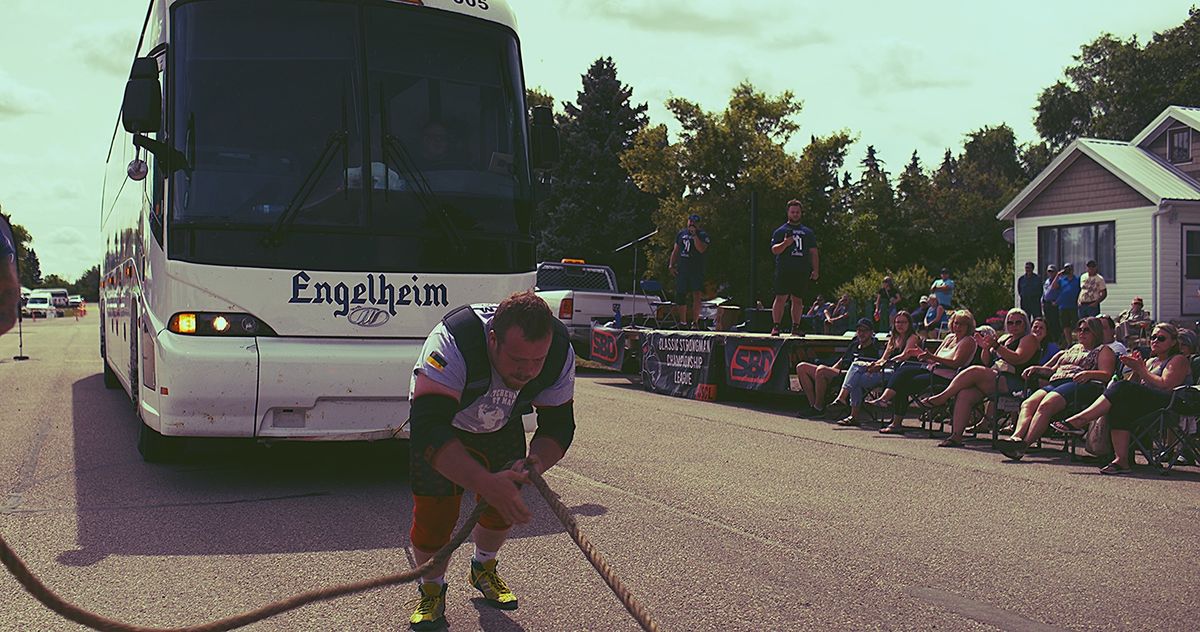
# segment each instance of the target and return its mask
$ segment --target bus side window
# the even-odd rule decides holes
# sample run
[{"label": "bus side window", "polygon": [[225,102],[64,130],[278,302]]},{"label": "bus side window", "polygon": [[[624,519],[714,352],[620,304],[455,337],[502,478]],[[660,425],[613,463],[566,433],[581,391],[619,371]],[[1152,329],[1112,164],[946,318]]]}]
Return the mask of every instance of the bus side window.
[{"label": "bus side window", "polygon": [[153,158],[152,180],[149,215],[149,221],[151,232],[160,247],[163,247],[164,233],[164,223],[163,219],[164,207],[164,195],[166,187],[166,173],[160,166],[159,158]]}]

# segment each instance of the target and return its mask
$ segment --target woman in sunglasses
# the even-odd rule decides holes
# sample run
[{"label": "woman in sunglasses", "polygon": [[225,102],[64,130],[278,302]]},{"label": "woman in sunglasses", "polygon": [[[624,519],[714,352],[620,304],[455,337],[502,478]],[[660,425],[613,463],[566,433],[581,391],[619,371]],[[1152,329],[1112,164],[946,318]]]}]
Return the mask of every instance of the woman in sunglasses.
[{"label": "woman in sunglasses", "polygon": [[1052,418],[1073,404],[1092,401],[1104,391],[1104,383],[1111,379],[1117,364],[1116,356],[1112,349],[1103,344],[1103,326],[1097,317],[1090,317],[1078,321],[1076,331],[1078,343],[1056,355],[1049,365],[1033,366],[1023,370],[1022,376],[1028,380],[1049,372],[1049,384],[1036,391],[1022,402],[1015,430],[1012,436],[1000,444],[1001,452],[1011,460],[1020,460],[1030,445],[1039,439],[1048,427]]},{"label": "woman in sunglasses", "polygon": [[1099,471],[1104,474],[1123,474],[1130,471],[1129,448],[1131,434],[1136,428],[1135,422],[1148,412],[1163,408],[1169,403],[1172,389],[1191,382],[1190,363],[1185,355],[1180,353],[1178,329],[1168,322],[1154,325],[1150,339],[1150,357],[1143,359],[1138,351],[1120,357],[1121,364],[1130,369],[1128,379],[1113,382],[1088,408],[1062,421],[1050,425],[1057,431],[1070,434],[1082,434],[1089,423],[1106,415],[1109,420],[1112,443],[1116,459]]},{"label": "woman in sunglasses", "polygon": [[890,362],[901,362],[915,357],[922,352],[920,338],[916,332],[911,314],[905,310],[899,310],[893,320],[888,342],[881,357],[874,361],[859,360],[852,363],[847,371],[842,387],[829,409],[841,412],[849,405],[849,414],[836,423],[841,426],[857,426],[861,407],[867,393],[882,384],[885,378],[884,368]]},{"label": "woman in sunglasses", "polygon": [[945,389],[934,396],[918,400],[919,405],[929,408],[934,408],[946,405],[953,399],[952,431],[950,436],[939,443],[939,447],[958,447],[962,445],[964,433],[975,406],[981,401],[995,394],[998,386],[1005,392],[1023,391],[1025,383],[1021,373],[1038,359],[1040,338],[1030,335],[1030,324],[1028,315],[1023,309],[1012,309],[1006,314],[1004,332],[999,337],[976,334],[975,340],[980,349],[980,364],[968,367],[959,372]]}]

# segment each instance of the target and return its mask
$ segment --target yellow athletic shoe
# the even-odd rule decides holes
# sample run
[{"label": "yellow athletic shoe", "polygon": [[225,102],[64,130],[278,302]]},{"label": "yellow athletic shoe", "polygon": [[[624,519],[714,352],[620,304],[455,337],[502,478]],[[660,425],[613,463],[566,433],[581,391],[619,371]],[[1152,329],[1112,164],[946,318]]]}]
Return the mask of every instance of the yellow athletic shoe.
[{"label": "yellow athletic shoe", "polygon": [[505,610],[513,610],[518,608],[518,601],[516,597],[496,571],[497,560],[493,559],[483,563],[478,562],[472,558],[469,581],[494,607]]},{"label": "yellow athletic shoe", "polygon": [[410,630],[421,631],[443,630],[448,626],[444,616],[445,608],[445,597],[447,586],[443,584],[429,583],[422,583],[419,587],[420,598],[409,603],[410,608],[416,606],[410,618]]}]

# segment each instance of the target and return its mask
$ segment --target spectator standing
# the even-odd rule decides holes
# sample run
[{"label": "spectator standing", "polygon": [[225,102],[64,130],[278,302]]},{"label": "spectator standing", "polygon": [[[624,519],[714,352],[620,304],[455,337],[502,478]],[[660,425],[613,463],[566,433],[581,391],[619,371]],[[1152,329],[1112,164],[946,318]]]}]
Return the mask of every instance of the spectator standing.
[{"label": "spectator standing", "polygon": [[1078,306],[1078,300],[1081,290],[1079,278],[1073,274],[1073,266],[1070,262],[1062,264],[1056,279],[1058,290],[1057,297],[1055,301],[1058,312],[1060,326],[1062,333],[1062,339],[1067,342],[1071,341],[1073,331],[1079,319]]},{"label": "spectator standing", "polygon": [[890,329],[899,309],[898,305],[902,298],[902,294],[890,276],[885,276],[882,281],[880,288],[877,292],[875,304],[874,319],[877,322],[881,322],[883,314],[887,313],[887,328]]},{"label": "spectator standing", "polygon": [[686,227],[677,233],[673,250],[670,259],[670,272],[676,279],[676,317],[686,328],[697,329],[700,310],[700,298],[704,282],[704,266],[705,254],[711,241],[709,235],[699,227],[701,217],[697,214],[692,214],[688,218]]},{"label": "spectator standing", "polygon": [[1096,260],[1088,260],[1086,264],[1086,270],[1079,278],[1081,291],[1078,300],[1078,316],[1082,318],[1099,315],[1101,302],[1107,298],[1107,290],[1105,280],[1098,270],[1098,266]]},{"label": "spectator standing", "polygon": [[826,312],[824,326],[824,333],[829,334],[841,334],[846,331],[849,319],[849,312],[850,298],[848,294],[842,294],[837,303]]},{"label": "spectator standing", "polygon": [[949,310],[951,306],[952,295],[955,288],[955,283],[950,277],[949,269],[943,267],[940,272],[940,278],[935,280],[931,285],[930,290],[935,296],[944,309]]},{"label": "spectator standing", "polygon": [[803,296],[811,284],[819,279],[819,256],[815,234],[811,229],[801,223],[803,208],[800,200],[792,199],[786,204],[787,221],[773,232],[771,239],[771,250],[776,262],[774,280],[775,297],[772,307],[773,327],[770,335],[779,335],[784,307],[787,302],[791,300],[791,321],[794,328],[798,327],[804,310]]},{"label": "spectator standing", "polygon": [[7,217],[0,214],[0,334],[7,332],[15,325],[18,318],[20,307],[20,284],[15,264],[16,246]]},{"label": "spectator standing", "polygon": [[1042,313],[1041,306],[1041,299],[1043,291],[1042,278],[1035,272],[1035,266],[1033,262],[1025,262],[1025,274],[1017,279],[1017,290],[1020,308],[1032,318],[1040,317]]},{"label": "spectator standing", "polygon": [[1057,273],[1057,267],[1051,263],[1047,268],[1043,284],[1041,306],[1049,334],[1048,338],[1052,341],[1062,341],[1062,330],[1057,307],[1055,303],[1058,294]]}]

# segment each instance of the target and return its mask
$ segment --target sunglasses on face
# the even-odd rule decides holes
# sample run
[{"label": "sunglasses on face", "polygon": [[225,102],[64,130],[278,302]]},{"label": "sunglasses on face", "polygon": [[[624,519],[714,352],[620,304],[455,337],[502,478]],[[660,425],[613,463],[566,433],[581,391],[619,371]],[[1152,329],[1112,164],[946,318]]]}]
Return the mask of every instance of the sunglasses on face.
[{"label": "sunglasses on face", "polygon": [[1022,321],[1018,320],[1007,320],[1005,325],[1015,325],[1022,324]]},{"label": "sunglasses on face", "polygon": [[1159,334],[1160,335],[1154,335],[1149,338],[1153,342],[1165,342],[1169,340],[1168,336]]},{"label": "sunglasses on face", "polygon": [[1081,326],[1076,329],[1077,332],[1082,333],[1091,333],[1091,329],[1085,326]]}]

